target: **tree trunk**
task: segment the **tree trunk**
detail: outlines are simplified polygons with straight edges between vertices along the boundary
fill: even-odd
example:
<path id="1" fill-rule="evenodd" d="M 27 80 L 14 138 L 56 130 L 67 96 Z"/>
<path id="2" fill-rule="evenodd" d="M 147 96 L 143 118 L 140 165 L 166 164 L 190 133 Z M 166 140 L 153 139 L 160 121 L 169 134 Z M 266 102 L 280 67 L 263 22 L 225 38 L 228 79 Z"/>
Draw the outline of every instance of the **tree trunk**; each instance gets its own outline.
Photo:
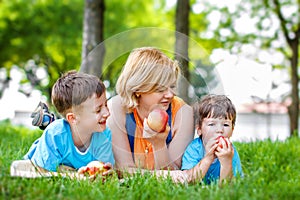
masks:
<path id="1" fill-rule="evenodd" d="M 83 27 L 83 34 L 82 57 L 82 62 L 80 71 L 95 75 L 100 77 L 102 73 L 102 66 L 105 52 L 105 48 L 104 43 L 100 44 L 104 39 L 103 35 L 104 19 L 105 4 L 104 0 L 85 0 L 84 18 Z"/>
<path id="2" fill-rule="evenodd" d="M 298 52 L 299 40 L 299 34 L 296 34 L 296 38 L 294 39 L 290 42 L 290 46 L 292 51 L 291 64 L 291 73 L 292 91 L 292 95 L 291 93 L 292 99 L 292 103 L 289 108 L 290 126 L 290 136 L 294 136 L 297 137 L 298 135 L 298 129 L 299 103 L 299 89 L 298 85 L 299 81 L 298 74 L 298 56 L 299 50 Z"/>
<path id="3" fill-rule="evenodd" d="M 179 0 L 177 1 L 176 14 L 176 31 L 175 35 L 176 39 L 175 48 L 175 60 L 177 60 L 181 66 L 182 74 L 181 78 L 179 79 L 179 83 L 178 88 L 179 96 L 183 98 L 186 102 L 189 102 L 188 94 L 189 78 L 189 71 L 188 67 L 189 63 L 188 58 L 188 46 L 189 24 L 189 13 L 190 9 L 189 0 Z"/>
<path id="4" fill-rule="evenodd" d="M 289 30 L 287 27 L 289 26 L 288 21 L 291 21 L 285 19 L 283 14 L 282 11 L 282 6 L 283 4 L 278 0 L 273 0 L 275 7 L 274 11 L 278 18 L 280 22 L 281 28 L 283 32 L 285 38 L 292 52 L 292 55 L 290 59 L 291 63 L 291 75 L 292 93 L 291 91 L 292 102 L 288 109 L 288 111 L 290 119 L 290 136 L 298 136 L 298 132 L 299 104 L 299 89 L 298 82 L 299 84 L 298 69 L 298 60 L 300 32 L 300 24 L 298 23 L 295 28 L 296 31 L 291 33 L 290 35 Z"/>

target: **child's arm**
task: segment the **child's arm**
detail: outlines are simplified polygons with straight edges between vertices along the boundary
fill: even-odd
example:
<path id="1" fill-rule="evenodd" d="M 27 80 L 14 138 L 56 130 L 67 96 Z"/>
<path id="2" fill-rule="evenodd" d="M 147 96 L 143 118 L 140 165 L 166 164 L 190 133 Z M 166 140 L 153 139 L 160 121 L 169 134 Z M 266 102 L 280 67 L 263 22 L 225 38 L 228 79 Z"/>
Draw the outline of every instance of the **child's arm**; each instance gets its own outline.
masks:
<path id="1" fill-rule="evenodd" d="M 17 160 L 12 162 L 10 169 L 10 175 L 14 177 L 32 178 L 43 177 L 50 177 L 55 176 L 64 177 L 68 177 L 72 179 L 85 179 L 85 177 L 73 171 L 55 172 L 51 172 L 47 170 L 37 166 L 34 164 L 29 160 Z"/>
<path id="2" fill-rule="evenodd" d="M 203 179 L 205 176 L 210 166 L 214 159 L 213 158 L 212 160 L 210 156 L 205 156 L 194 168 L 187 170 L 186 171 L 188 178 L 187 182 L 195 182 Z"/>
<path id="3" fill-rule="evenodd" d="M 228 138 L 224 138 L 225 141 L 223 143 L 223 147 L 222 149 L 219 145 L 217 148 L 215 153 L 219 160 L 221 165 L 220 174 L 220 183 L 221 183 L 226 179 L 231 179 L 233 175 L 232 170 L 232 161 L 234 153 L 234 150 L 232 144 Z"/>
<path id="4" fill-rule="evenodd" d="M 205 148 L 207 153 L 205 155 L 196 166 L 191 169 L 187 170 L 186 171 L 188 178 L 188 182 L 195 182 L 203 179 L 205 176 L 212 163 L 216 157 L 215 155 L 215 151 L 217 147 L 217 145 L 215 142 L 215 140 L 211 140 L 206 144 Z"/>

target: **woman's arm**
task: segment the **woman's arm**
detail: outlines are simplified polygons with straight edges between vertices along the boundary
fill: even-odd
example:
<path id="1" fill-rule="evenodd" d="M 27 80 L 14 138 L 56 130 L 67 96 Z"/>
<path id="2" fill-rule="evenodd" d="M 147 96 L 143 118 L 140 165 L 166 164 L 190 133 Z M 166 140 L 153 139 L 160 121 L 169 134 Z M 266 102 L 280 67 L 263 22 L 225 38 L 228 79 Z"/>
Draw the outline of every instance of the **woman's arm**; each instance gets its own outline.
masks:
<path id="1" fill-rule="evenodd" d="M 168 150 L 169 154 L 169 159 L 170 157 L 169 163 L 176 167 L 178 169 L 182 168 L 181 167 L 181 163 L 183 154 L 185 150 L 189 143 L 193 140 L 194 136 L 194 123 L 193 112 L 192 107 L 188 105 L 184 105 L 179 109 L 175 118 L 174 125 L 172 128 L 172 133 L 176 135 L 174 137 L 169 146 Z"/>
<path id="2" fill-rule="evenodd" d="M 115 96 L 108 101 L 108 106 L 110 113 L 110 117 L 109 117 L 107 122 L 110 129 L 112 133 L 112 147 L 114 155 L 116 168 L 121 169 L 131 168 L 135 168 L 136 167 L 133 160 L 127 135 L 125 127 L 125 118 L 126 114 L 125 110 L 122 106 L 121 104 L 121 100 L 119 96 Z"/>

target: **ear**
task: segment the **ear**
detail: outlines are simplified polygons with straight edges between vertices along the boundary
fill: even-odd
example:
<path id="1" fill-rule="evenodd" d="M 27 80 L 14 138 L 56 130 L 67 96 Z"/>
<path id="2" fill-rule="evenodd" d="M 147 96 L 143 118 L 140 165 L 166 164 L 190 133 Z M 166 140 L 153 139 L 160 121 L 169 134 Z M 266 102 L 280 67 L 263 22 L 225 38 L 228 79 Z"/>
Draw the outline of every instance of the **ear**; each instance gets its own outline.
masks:
<path id="1" fill-rule="evenodd" d="M 77 122 L 77 119 L 75 114 L 73 113 L 67 113 L 66 116 L 66 120 L 71 124 L 73 124 Z"/>
<path id="2" fill-rule="evenodd" d="M 196 128 L 198 136 L 200 137 L 202 134 L 201 128 L 198 126 Z"/>

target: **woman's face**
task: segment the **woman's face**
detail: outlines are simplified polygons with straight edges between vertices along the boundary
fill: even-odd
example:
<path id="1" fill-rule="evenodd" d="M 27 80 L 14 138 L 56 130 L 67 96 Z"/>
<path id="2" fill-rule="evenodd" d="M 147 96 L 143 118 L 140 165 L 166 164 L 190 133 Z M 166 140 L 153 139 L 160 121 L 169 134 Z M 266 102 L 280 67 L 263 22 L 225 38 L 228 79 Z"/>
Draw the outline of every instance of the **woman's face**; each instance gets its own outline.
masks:
<path id="1" fill-rule="evenodd" d="M 167 110 L 175 94 L 175 86 L 171 85 L 172 86 L 159 88 L 154 92 L 150 93 L 142 93 L 140 94 L 139 103 L 139 107 L 140 107 L 146 110 L 151 111 L 154 107 L 159 106 L 166 110 Z"/>

